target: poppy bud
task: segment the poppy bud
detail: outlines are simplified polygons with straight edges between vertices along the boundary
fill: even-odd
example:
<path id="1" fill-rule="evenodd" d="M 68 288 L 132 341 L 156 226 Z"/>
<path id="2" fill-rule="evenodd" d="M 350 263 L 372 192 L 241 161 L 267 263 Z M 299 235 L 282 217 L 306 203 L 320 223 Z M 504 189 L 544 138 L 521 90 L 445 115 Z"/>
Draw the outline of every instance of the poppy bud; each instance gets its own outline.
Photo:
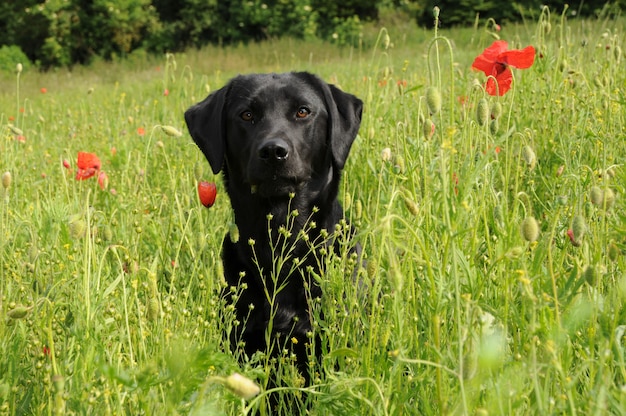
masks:
<path id="1" fill-rule="evenodd" d="M 596 283 L 597 279 L 597 274 L 594 266 L 589 265 L 585 267 L 585 268 L 582 275 L 589 285 L 593 285 Z"/>
<path id="2" fill-rule="evenodd" d="M 210 208 L 214 204 L 216 197 L 216 192 L 217 192 L 215 183 L 211 183 L 203 181 L 199 181 L 197 186 L 197 190 L 201 202 L 205 207 Z"/>
<path id="3" fill-rule="evenodd" d="M 582 215 L 578 215 L 574 217 L 572 224 L 572 230 L 574 238 L 576 242 L 581 242 L 583 237 L 586 232 L 587 228 L 584 218 Z"/>
<path id="4" fill-rule="evenodd" d="M 599 206 L 602 204 L 603 200 L 603 192 L 601 188 L 597 186 L 593 186 L 590 190 L 590 200 L 594 205 Z"/>
<path id="5" fill-rule="evenodd" d="M 392 153 L 390 148 L 388 147 L 387 147 L 383 149 L 381 153 L 381 159 L 385 162 L 387 162 L 391 160 L 392 158 Z"/>
<path id="6" fill-rule="evenodd" d="M 489 125 L 490 129 L 490 133 L 493 135 L 497 134 L 499 130 L 499 123 L 498 119 L 492 119 Z"/>
<path id="7" fill-rule="evenodd" d="M 537 240 L 539 236 L 539 231 L 540 233 L 539 226 L 537 221 L 534 217 L 530 216 L 524 219 L 521 225 L 521 232 L 524 239 L 529 242 L 533 242 Z"/>
<path id="8" fill-rule="evenodd" d="M 260 393 L 260 387 L 255 383 L 253 381 L 242 375 L 237 373 L 234 373 L 225 379 L 225 386 L 235 394 L 240 397 L 247 400 L 252 398 Z"/>
<path id="9" fill-rule="evenodd" d="M 529 168 L 532 169 L 535 167 L 536 161 L 536 157 L 535 153 L 531 147 L 527 145 L 522 148 L 522 152 L 521 153 L 524 160 Z"/>
<path id="10" fill-rule="evenodd" d="M 238 242 L 240 237 L 239 230 L 236 224 L 232 222 L 229 228 L 229 236 L 232 243 L 234 244 Z"/>
<path id="11" fill-rule="evenodd" d="M 24 306 L 17 306 L 7 312 L 7 316 L 12 319 L 15 320 L 21 319 L 25 317 L 32 308 Z"/>
<path id="12" fill-rule="evenodd" d="M 78 214 L 77 214 L 70 217 L 68 227 L 69 225 L 69 231 L 71 237 L 76 239 L 84 237 L 87 229 L 86 223 L 82 217 Z"/>
<path id="13" fill-rule="evenodd" d="M 354 212 L 354 218 L 355 220 L 359 220 L 361 218 L 362 214 L 362 203 L 360 199 L 358 199 L 355 201 Z"/>
<path id="14" fill-rule="evenodd" d="M 435 131 L 435 125 L 431 119 L 426 119 L 423 124 L 423 132 L 424 136 L 427 140 L 430 139 L 434 135 Z"/>
<path id="15" fill-rule="evenodd" d="M 12 181 L 12 177 L 10 172 L 8 171 L 4 173 L 3 174 L 1 179 L 2 185 L 5 189 L 8 189 L 10 186 Z"/>
<path id="16" fill-rule="evenodd" d="M 20 63 L 19 62 L 16 66 L 17 74 L 20 74 L 21 73 L 23 69 L 23 65 Z"/>
<path id="17" fill-rule="evenodd" d="M 608 210 L 613 206 L 615 199 L 615 195 L 611 188 L 606 188 L 603 193 L 603 208 L 607 210 Z"/>
<path id="18" fill-rule="evenodd" d="M 375 259 L 368 259 L 367 262 L 366 269 L 367 275 L 370 280 L 372 280 L 375 278 L 378 268 L 378 267 L 377 263 Z"/>
<path id="19" fill-rule="evenodd" d="M 23 131 L 19 128 L 11 124 L 8 125 L 8 126 L 12 133 L 18 136 L 22 136 L 23 135 Z"/>
<path id="20" fill-rule="evenodd" d="M 181 137 L 183 133 L 179 131 L 179 130 L 172 126 L 166 125 L 161 125 L 160 127 L 162 131 L 166 133 L 168 136 L 175 137 Z"/>
<path id="21" fill-rule="evenodd" d="M 498 101 L 497 101 L 493 103 L 491 110 L 491 116 L 493 119 L 497 119 L 501 116 L 503 111 L 502 106 L 502 104 Z"/>
<path id="22" fill-rule="evenodd" d="M 607 250 L 609 259 L 614 262 L 617 261 L 618 258 L 621 253 L 619 248 L 616 244 L 615 242 L 611 241 L 609 245 Z"/>
<path id="23" fill-rule="evenodd" d="M 477 106 L 477 121 L 480 126 L 484 126 L 489 120 L 489 106 L 488 102 L 486 98 L 482 98 L 478 101 Z"/>
<path id="24" fill-rule="evenodd" d="M 146 312 L 146 317 L 149 321 L 154 322 L 158 317 L 160 313 L 160 307 L 158 298 L 154 297 L 150 297 L 148 301 Z"/>
<path id="25" fill-rule="evenodd" d="M 431 114 L 436 114 L 441 110 L 442 100 L 441 95 L 438 88 L 432 86 L 427 89 L 426 94 L 426 102 L 428 106 L 429 110 Z"/>

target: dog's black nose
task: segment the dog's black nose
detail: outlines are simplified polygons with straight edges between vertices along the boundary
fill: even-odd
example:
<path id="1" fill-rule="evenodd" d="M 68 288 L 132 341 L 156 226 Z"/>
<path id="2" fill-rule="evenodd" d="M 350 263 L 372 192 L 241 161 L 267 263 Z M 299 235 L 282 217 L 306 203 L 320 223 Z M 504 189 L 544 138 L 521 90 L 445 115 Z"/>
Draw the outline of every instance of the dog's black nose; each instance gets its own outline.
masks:
<path id="1" fill-rule="evenodd" d="M 287 144 L 284 140 L 278 139 L 274 139 L 266 142 L 260 147 L 259 151 L 259 155 L 260 159 L 269 162 L 278 162 L 283 161 L 287 159 L 289 155 L 289 149 Z"/>

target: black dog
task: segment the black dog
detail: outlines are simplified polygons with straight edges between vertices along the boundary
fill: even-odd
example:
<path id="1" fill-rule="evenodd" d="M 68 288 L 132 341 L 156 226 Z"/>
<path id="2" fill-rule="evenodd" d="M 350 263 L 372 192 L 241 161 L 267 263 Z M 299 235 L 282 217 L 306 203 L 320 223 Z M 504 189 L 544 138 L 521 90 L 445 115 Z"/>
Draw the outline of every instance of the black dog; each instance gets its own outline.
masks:
<path id="1" fill-rule="evenodd" d="M 321 247 L 329 249 L 336 243 L 331 237 L 336 226 L 343 218 L 343 211 L 337 199 L 340 174 L 360 126 L 362 103 L 357 97 L 346 93 L 308 73 L 258 74 L 239 76 L 186 111 L 185 118 L 190 134 L 207 159 L 214 173 L 222 172 L 241 238 L 235 243 L 228 236 L 224 239 L 222 255 L 226 282 L 243 289 L 234 300 L 229 290 L 224 293 L 235 306 L 237 319 L 241 324 L 231 335 L 231 348 L 242 346 L 249 357 L 256 351 L 266 351 L 277 357 L 285 348 L 295 353 L 298 367 L 307 384 L 310 380 L 309 362 L 307 350 L 312 342 L 311 300 L 321 296 L 321 290 L 312 275 L 322 272 L 314 252 Z M 314 355 L 320 354 L 318 341 Z"/>

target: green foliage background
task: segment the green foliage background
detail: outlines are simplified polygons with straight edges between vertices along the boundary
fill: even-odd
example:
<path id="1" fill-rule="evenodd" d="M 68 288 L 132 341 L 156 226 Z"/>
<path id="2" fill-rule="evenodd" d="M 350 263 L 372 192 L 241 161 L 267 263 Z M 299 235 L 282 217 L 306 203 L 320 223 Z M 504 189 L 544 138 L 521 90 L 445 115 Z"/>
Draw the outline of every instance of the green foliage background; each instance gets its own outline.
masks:
<path id="1" fill-rule="evenodd" d="M 96 58 L 110 60 L 125 56 L 138 49 L 153 53 L 176 52 L 192 47 L 197 48 L 210 44 L 222 45 L 287 37 L 302 39 L 320 38 L 344 45 L 357 45 L 361 40 L 362 23 L 378 19 L 380 10 L 401 11 L 411 16 L 419 25 L 428 26 L 433 22 L 432 11 L 435 6 L 439 7 L 445 17 L 440 23 L 447 27 L 473 24 L 477 18 L 501 21 L 518 21 L 526 17 L 534 19 L 540 14 L 541 6 L 545 4 L 558 14 L 563 10 L 567 2 L 534 0 L 519 2 L 499 0 L 350 0 L 339 2 L 332 0 L 237 0 L 226 2 L 215 0 L 51 0 L 24 0 L 17 2 L 1 2 L 0 7 L 0 46 L 17 46 L 34 62 L 44 69 L 55 67 L 90 63 Z M 574 16 L 597 16 L 626 6 L 626 0 L 617 0 L 606 3 L 569 2 L 569 15 Z M 8 59 L 0 51 L 0 61 Z"/>

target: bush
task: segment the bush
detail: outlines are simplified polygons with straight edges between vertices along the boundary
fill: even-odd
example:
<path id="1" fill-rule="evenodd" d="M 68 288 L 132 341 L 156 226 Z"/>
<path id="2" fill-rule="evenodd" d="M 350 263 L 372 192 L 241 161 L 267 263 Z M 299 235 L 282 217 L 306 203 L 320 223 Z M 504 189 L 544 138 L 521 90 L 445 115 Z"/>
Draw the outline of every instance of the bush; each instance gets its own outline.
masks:
<path id="1" fill-rule="evenodd" d="M 386 0 L 348 0 L 339 3 L 333 0 L 235 0 L 228 2 L 212 0 L 23 0 L 19 2 L 1 2 L 0 7 L 0 26 L 7 28 L 0 35 L 0 45 L 18 45 L 32 62 L 36 62 L 43 68 L 89 63 L 95 57 L 110 59 L 125 55 L 138 48 L 160 53 L 183 50 L 190 47 L 200 47 L 208 43 L 225 44 L 283 37 L 305 38 L 320 37 L 342 43 L 355 43 L 361 30 L 361 21 L 378 17 L 378 6 Z"/>
<path id="2" fill-rule="evenodd" d="M 520 3 L 503 0 L 417 0 L 420 12 L 416 17 L 419 25 L 431 27 L 433 23 L 433 9 L 436 5 L 441 10 L 440 23 L 443 27 L 460 26 L 466 26 L 474 24 L 477 14 L 482 20 L 492 18 L 498 22 L 513 21 L 519 21 L 523 16 L 533 19 L 538 17 L 543 6 L 548 6 L 551 11 L 556 14 L 561 14 L 568 4 L 568 16 L 596 17 L 602 14 L 612 7 L 620 8 L 626 8 L 626 0 L 611 1 L 604 3 L 587 2 L 580 0 L 572 2 L 561 0 L 546 1 L 540 0 L 531 0 Z"/>
<path id="3" fill-rule="evenodd" d="M 28 58 L 22 51 L 19 47 L 14 45 L 10 46 L 3 45 L 5 46 L 0 47 L 0 72 L 16 72 L 18 63 L 22 65 L 23 70 L 28 70 L 31 64 Z"/>

